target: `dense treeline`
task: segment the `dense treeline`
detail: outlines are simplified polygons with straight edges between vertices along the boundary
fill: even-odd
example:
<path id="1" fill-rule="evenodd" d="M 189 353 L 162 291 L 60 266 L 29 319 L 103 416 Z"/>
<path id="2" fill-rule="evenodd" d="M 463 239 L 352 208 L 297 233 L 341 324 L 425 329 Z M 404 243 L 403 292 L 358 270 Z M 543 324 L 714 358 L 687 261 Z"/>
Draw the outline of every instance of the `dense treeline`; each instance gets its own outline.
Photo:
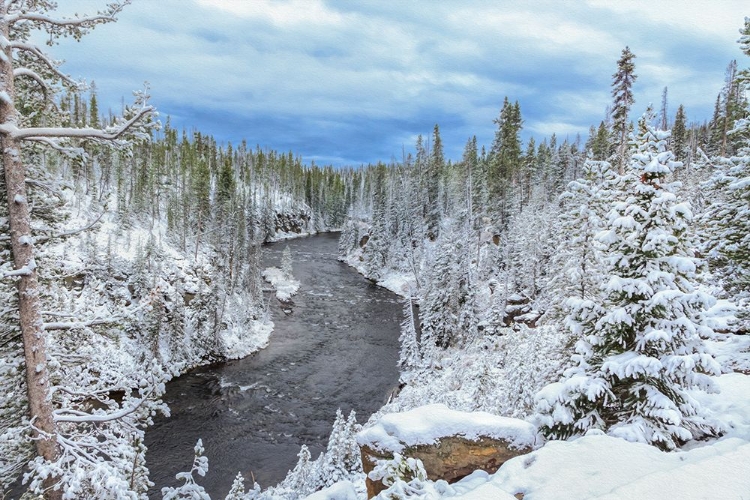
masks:
<path id="1" fill-rule="evenodd" d="M 666 88 L 658 116 L 649 108 L 635 127 L 631 119 L 636 56 L 626 47 L 613 77 L 611 109 L 587 139 L 550 137 L 522 144 L 522 106 L 505 98 L 497 120 L 495 138 L 487 149 L 469 137 L 461 161 L 446 161 L 438 125 L 402 163 L 344 170 L 305 164 L 295 154 L 216 142 L 211 136 L 173 129 L 168 119 L 160 132 L 145 90 L 118 115 L 101 116 L 94 86 L 87 90 L 59 71 L 57 63 L 29 40 L 32 29 L 46 30 L 52 44 L 61 35 L 80 37 L 101 23 L 112 22 L 128 2 L 120 0 L 94 16 L 56 20 L 54 2 L 2 3 L 1 114 L 4 174 L 0 181 L 0 483 L 5 489 L 27 468 L 27 488 L 49 498 L 144 498 L 149 483 L 142 434 L 156 412 L 169 412 L 160 399 L 167 379 L 196 364 L 245 355 L 265 345 L 271 328 L 260 279 L 260 243 L 282 237 L 343 227 L 341 255 L 377 281 L 406 276 L 409 294 L 419 303 L 418 318 L 404 322 L 403 380 L 427 390 L 414 399 L 419 404 L 445 396 L 447 387 L 465 391 L 449 403 L 526 417 L 536 411 L 542 431 L 550 438 L 563 438 L 595 428 L 670 449 L 693 437 L 721 434 L 722 429 L 703 415 L 686 390 L 711 386 L 706 377 L 718 368 L 701 343 L 715 328 L 705 314 L 719 296 L 735 306 L 741 321 L 721 326 L 740 331 L 750 298 L 750 114 L 746 93 L 750 74 L 730 63 L 710 122 L 689 125 L 683 105 L 670 121 Z M 340 416 L 329 452 L 314 466 L 303 449 L 297 470 L 282 487 L 310 493 L 357 467 L 351 439 L 357 424 Z M 740 48 L 750 56 L 750 21 L 746 21 Z M 478 362 L 474 370 L 455 362 L 467 352 Z"/>
<path id="2" fill-rule="evenodd" d="M 705 350 L 701 339 L 711 337 L 717 323 L 705 315 L 722 299 L 721 306 L 736 311 L 737 320 L 720 328 L 746 332 L 748 297 L 748 197 L 750 158 L 748 131 L 747 70 L 738 72 L 735 60 L 731 63 L 711 121 L 689 124 L 683 105 L 669 117 L 666 88 L 658 114 L 649 106 L 635 126 L 629 117 L 633 102 L 631 86 L 636 79 L 634 56 L 626 47 L 613 76 L 611 106 L 598 128 L 592 126 L 587 140 L 553 137 L 521 143 L 523 121 L 519 103 L 504 99 L 492 145 L 480 148 L 471 137 L 459 162 L 445 161 L 438 125 L 427 142 L 420 135 L 415 153 L 400 164 L 369 166 L 363 174 L 364 197 L 356 201 L 340 242 L 343 258 L 374 279 L 386 284 L 409 283 L 402 291 L 419 301 L 418 333 L 407 321 L 402 358 L 407 394 L 399 410 L 424 399 L 443 401 L 450 405 L 539 418 L 541 427 L 549 438 L 565 438 L 594 427 L 670 450 L 687 439 L 720 433 L 720 425 L 708 420 L 685 390 L 711 387 L 704 375 L 717 373 L 718 367 Z M 462 353 L 475 353 L 515 367 L 515 371 L 480 364 L 469 378 L 460 369 Z M 746 24 L 740 44 L 747 55 L 750 29 Z M 524 361 L 513 358 L 512 349 L 533 357 Z M 560 380 L 556 388 L 537 393 L 547 384 Z"/>
<path id="3" fill-rule="evenodd" d="M 23 150 L 32 215 L 32 229 L 44 327 L 47 334 L 49 378 L 61 389 L 50 397 L 55 412 L 91 412 L 96 409 L 127 417 L 108 420 L 106 425 L 92 425 L 87 421 L 62 424 L 59 428 L 66 443 L 58 462 L 35 461 L 36 488 L 51 474 L 64 484 L 76 475 L 77 494 L 97 496 L 145 491 L 146 475 L 143 433 L 152 412 L 165 410 L 159 399 L 165 380 L 191 367 L 212 360 L 241 357 L 264 345 L 273 326 L 268 316 L 261 281 L 261 246 L 264 241 L 340 228 L 353 197 L 358 172 L 305 164 L 295 155 L 241 145 L 220 145 L 209 135 L 174 130 L 167 119 L 161 131 L 117 145 L 71 139 L 64 152 L 33 146 Z M 12 278 L 1 281 L 0 335 L 2 403 L 0 409 L 3 436 L 0 466 L 3 488 L 12 483 L 30 458 L 31 441 L 17 437 L 29 433 L 22 352 L 16 295 Z M 60 97 L 58 122 L 78 130 L 89 126 L 106 127 L 116 122 L 117 116 L 99 116 L 94 90 L 85 98 L 81 93 L 67 93 Z M 0 237 L 3 272 L 11 272 L 9 238 Z M 0 223 L 8 225 L 6 190 L 2 191 Z M 92 446 L 109 454 L 105 468 L 92 454 Z M 113 479 L 108 483 L 98 481 L 104 467 Z"/>

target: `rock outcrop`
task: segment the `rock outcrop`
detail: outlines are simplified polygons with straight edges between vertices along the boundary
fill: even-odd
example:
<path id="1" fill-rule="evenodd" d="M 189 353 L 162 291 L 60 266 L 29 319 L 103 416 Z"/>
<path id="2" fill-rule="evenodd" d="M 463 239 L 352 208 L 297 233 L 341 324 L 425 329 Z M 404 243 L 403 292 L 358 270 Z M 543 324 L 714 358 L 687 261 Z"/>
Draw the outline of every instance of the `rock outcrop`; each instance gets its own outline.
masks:
<path id="1" fill-rule="evenodd" d="M 537 444 L 537 429 L 531 424 L 521 420 L 496 416 L 482 412 L 463 412 L 451 410 L 443 405 L 428 405 L 408 412 L 385 415 L 373 426 L 361 432 L 357 439 L 361 449 L 363 469 L 368 476 L 366 481 L 369 499 L 385 489 L 383 483 L 372 481 L 369 476 L 377 461 L 392 459 L 395 451 L 406 457 L 417 458 L 421 460 L 430 480 L 442 479 L 450 483 L 456 482 L 476 470 L 483 470 L 489 473 L 495 473 L 503 463 L 514 457 L 531 452 Z"/>

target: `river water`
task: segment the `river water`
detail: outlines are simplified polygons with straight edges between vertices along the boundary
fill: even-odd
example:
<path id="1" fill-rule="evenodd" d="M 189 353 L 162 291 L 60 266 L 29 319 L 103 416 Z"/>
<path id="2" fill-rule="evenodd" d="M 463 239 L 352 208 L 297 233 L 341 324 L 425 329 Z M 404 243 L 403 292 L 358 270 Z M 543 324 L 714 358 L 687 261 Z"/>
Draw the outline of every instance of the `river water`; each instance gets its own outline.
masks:
<path id="1" fill-rule="evenodd" d="M 201 437 L 209 463 L 209 473 L 199 480 L 213 499 L 224 499 L 238 471 L 248 480 L 253 477 L 263 488 L 277 484 L 295 464 L 301 444 L 308 445 L 314 458 L 325 448 L 337 408 L 357 411 L 358 421 L 363 422 L 381 406 L 398 381 L 397 369 L 399 325 L 402 315 L 399 297 L 373 284 L 337 259 L 338 232 L 270 244 L 264 248 L 264 267 L 279 266 L 283 249 L 288 245 L 292 253 L 294 276 L 302 283 L 293 305 L 283 305 L 271 296 L 270 307 L 275 327 L 268 347 L 244 359 L 196 369 L 168 383 L 165 398 L 173 416 L 159 419 L 146 433 L 147 459 L 152 481 L 156 484 L 150 498 L 161 498 L 160 487 L 178 485 L 174 477 L 177 472 L 190 470 L 195 442 Z"/>

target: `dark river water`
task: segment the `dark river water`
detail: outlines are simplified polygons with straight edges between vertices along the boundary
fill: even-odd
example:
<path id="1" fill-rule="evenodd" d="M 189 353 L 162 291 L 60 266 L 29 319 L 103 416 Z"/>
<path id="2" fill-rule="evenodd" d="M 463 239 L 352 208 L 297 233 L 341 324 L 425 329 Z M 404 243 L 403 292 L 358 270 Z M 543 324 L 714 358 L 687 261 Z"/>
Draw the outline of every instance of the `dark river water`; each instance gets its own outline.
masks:
<path id="1" fill-rule="evenodd" d="M 300 445 L 308 445 L 314 458 L 325 448 L 337 408 L 357 411 L 358 421 L 363 422 L 381 406 L 398 381 L 397 369 L 399 325 L 402 316 L 399 296 L 374 285 L 337 259 L 338 232 L 271 244 L 264 248 L 264 267 L 279 266 L 283 249 L 288 245 L 292 253 L 294 275 L 302 284 L 292 306 L 282 305 L 273 297 L 269 300 L 275 328 L 268 347 L 244 359 L 197 369 L 170 382 L 164 399 L 170 405 L 171 418 L 159 418 L 146 434 L 147 461 L 155 487 L 150 493 L 152 498 L 161 498 L 160 487 L 178 485 L 174 477 L 177 472 L 190 470 L 195 442 L 201 437 L 209 463 L 209 473 L 198 481 L 214 499 L 224 499 L 238 471 L 248 480 L 253 477 L 263 488 L 277 484 L 296 463 Z"/>

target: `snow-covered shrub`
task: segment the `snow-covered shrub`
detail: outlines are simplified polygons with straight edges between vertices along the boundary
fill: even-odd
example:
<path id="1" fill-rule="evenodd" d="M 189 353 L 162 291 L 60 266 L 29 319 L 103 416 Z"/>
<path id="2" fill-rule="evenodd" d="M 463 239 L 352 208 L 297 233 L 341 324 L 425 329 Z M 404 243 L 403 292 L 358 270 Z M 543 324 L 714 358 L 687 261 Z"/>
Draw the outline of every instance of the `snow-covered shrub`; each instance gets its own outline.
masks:
<path id="1" fill-rule="evenodd" d="M 161 491 L 163 496 L 163 500 L 178 500 L 182 499 L 191 500 L 211 500 L 203 487 L 197 484 L 193 474 L 196 473 L 203 478 L 208 471 L 208 458 L 203 455 L 204 449 L 200 438 L 194 448 L 194 460 L 190 472 L 181 472 L 176 475 L 176 479 L 184 481 L 184 483 L 176 488 L 172 487 L 164 487 Z"/>
<path id="2" fill-rule="evenodd" d="M 398 453 L 394 453 L 394 457 L 389 460 L 378 460 L 374 468 L 367 476 L 372 480 L 381 482 L 388 488 L 378 494 L 375 498 L 382 500 L 397 500 L 420 497 L 426 493 L 425 486 L 427 475 L 421 460 L 413 458 L 404 457 Z"/>

